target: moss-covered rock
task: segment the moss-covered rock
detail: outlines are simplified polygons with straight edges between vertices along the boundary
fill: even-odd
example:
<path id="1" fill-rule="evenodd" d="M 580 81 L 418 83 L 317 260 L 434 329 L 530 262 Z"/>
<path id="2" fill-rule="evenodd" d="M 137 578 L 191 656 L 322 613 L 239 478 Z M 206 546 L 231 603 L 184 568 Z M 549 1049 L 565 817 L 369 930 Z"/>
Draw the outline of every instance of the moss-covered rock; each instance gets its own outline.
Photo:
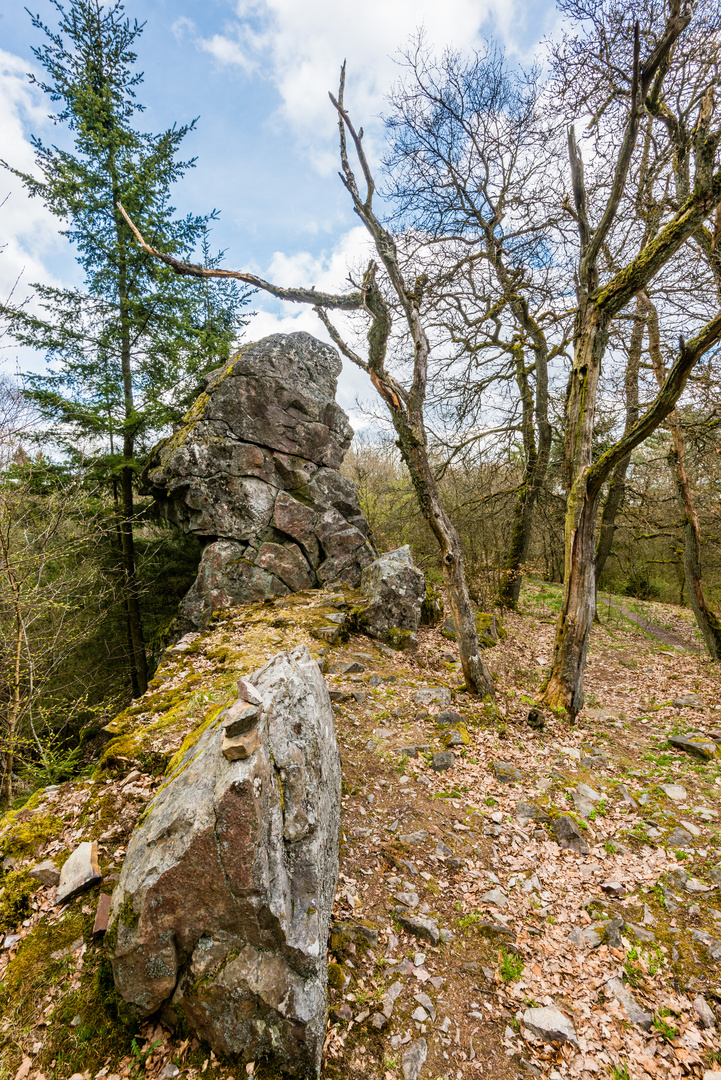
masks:
<path id="1" fill-rule="evenodd" d="M 500 617 L 495 614 L 482 611 L 478 611 L 475 618 L 477 631 L 478 635 L 479 647 L 486 648 L 496 646 L 499 640 L 504 640 L 507 636 L 507 632 Z"/>
<path id="2" fill-rule="evenodd" d="M 443 621 L 444 615 L 444 604 L 443 599 L 439 591 L 434 588 L 430 583 L 426 583 L 426 593 L 421 606 L 420 624 L 428 626 L 437 626 Z"/>

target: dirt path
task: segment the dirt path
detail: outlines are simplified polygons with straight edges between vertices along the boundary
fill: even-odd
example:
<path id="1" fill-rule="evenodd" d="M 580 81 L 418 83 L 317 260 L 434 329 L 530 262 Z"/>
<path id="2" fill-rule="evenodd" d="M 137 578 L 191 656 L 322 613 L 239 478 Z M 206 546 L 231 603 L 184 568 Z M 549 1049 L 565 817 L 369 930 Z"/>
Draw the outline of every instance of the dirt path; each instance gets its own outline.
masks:
<path id="1" fill-rule="evenodd" d="M 721 1049 L 715 1028 L 705 1028 L 698 1011 L 720 999 L 721 917 L 718 818 L 719 767 L 652 749 L 678 719 L 672 709 L 658 710 L 653 719 L 617 720 L 643 708 L 641 677 L 614 666 L 602 641 L 604 685 L 589 675 L 589 687 L 602 705 L 574 731 L 553 722 L 539 735 L 529 733 L 522 720 L 524 708 L 507 675 L 524 682 L 529 622 L 519 619 L 498 657 L 506 676 L 499 717 L 461 693 L 453 694 L 452 706 L 463 718 L 469 744 L 458 748 L 449 771 L 435 772 L 448 729 L 438 727 L 446 702 L 423 704 L 416 700 L 419 687 L 455 686 L 455 669 L 439 660 L 449 645 L 431 631 L 423 635 L 420 670 L 407 660 L 357 654 L 357 643 L 329 656 L 328 685 L 345 699 L 336 706 L 348 791 L 344 801 L 344 841 L 336 918 L 347 934 L 332 954 L 348 984 L 334 993 L 327 1062 L 328 1076 L 400 1078 L 404 1052 L 425 1039 L 428 1056 L 422 1077 L 513 1076 L 632 1078 L 702 1076 Z M 679 656 L 659 655 L 631 631 L 625 648 L 664 669 L 649 680 L 656 692 L 667 675 L 676 693 L 697 687 L 698 681 L 679 679 Z M 436 947 L 408 929 L 419 914 L 447 939 Z M 565 1043 L 542 1031 L 548 1018 L 571 1025 Z M 688 648 L 680 638 L 648 624 L 656 640 Z M 559 847 L 554 830 L 563 816 L 572 848 Z M 396 995 L 389 1020 L 381 1010 L 390 986 Z M 348 677 L 340 669 L 355 659 L 365 670 Z M 376 930 L 379 938 L 364 952 L 366 931 L 359 924 Z M 676 783 L 680 804 L 658 785 Z M 538 626 L 532 635 L 535 649 L 545 631 Z M 419 748 L 404 762 L 401 747 Z M 704 716 L 694 711 L 694 726 L 703 725 Z"/>
<path id="2" fill-rule="evenodd" d="M 695 641 L 690 641 L 671 631 L 665 629 L 626 608 L 616 601 L 606 601 L 606 605 L 640 628 L 647 634 L 663 644 L 695 653 L 703 653 L 703 647 Z"/>

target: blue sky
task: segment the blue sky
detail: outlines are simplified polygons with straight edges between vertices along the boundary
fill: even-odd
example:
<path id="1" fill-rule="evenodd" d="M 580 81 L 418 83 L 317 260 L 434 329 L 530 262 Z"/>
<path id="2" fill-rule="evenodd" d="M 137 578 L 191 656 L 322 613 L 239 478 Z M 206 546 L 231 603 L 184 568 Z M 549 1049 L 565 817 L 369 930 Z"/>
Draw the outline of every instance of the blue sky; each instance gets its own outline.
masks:
<path id="1" fill-rule="evenodd" d="M 199 117 L 197 130 L 188 137 L 185 154 L 199 159 L 175 193 L 178 210 L 202 213 L 217 207 L 222 213 L 213 233 L 217 246 L 227 249 L 225 266 L 253 271 L 282 284 L 310 284 L 340 290 L 350 266 L 362 258 L 364 239 L 337 175 L 337 129 L 326 91 L 336 88 L 340 62 L 348 60 L 347 102 L 355 120 L 364 126 L 371 159 L 382 153 L 384 95 L 398 72 L 393 60 L 413 32 L 423 25 L 430 44 L 469 50 L 485 36 L 500 38 L 510 56 L 528 63 L 544 36 L 554 33 L 559 16 L 550 0 L 363 0 L 203 0 L 127 0 L 126 13 L 147 24 L 139 45 L 139 66 L 146 76 L 138 95 L 147 107 L 141 122 L 151 131 Z M 0 157 L 25 169 L 32 169 L 31 132 L 52 139 L 47 102 L 27 84 L 26 73 L 36 67 L 30 48 L 39 40 L 21 3 L 0 8 Z M 0 200 L 10 194 L 2 210 L 2 235 L 7 244 L 0 258 L 0 293 L 5 297 L 19 273 L 23 282 L 81 283 L 68 242 L 58 236 L 56 222 L 6 174 L 0 178 Z M 325 337 L 314 313 L 258 296 L 251 332 L 253 339 L 276 330 L 304 329 Z M 339 400 L 353 414 L 355 399 L 372 397 L 363 373 L 352 368 L 340 377 Z M 11 348 L 0 354 L 0 370 L 11 371 L 17 365 L 42 369 L 42 358 Z M 31 7 L 53 26 L 55 22 L 52 6 L 44 0 Z"/>

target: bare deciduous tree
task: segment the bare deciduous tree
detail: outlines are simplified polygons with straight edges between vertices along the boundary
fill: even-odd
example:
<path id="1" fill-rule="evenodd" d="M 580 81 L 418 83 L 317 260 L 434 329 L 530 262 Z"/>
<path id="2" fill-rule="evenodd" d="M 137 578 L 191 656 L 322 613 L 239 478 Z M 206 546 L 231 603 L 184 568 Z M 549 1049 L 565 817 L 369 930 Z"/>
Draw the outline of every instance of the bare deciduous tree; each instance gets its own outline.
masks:
<path id="1" fill-rule="evenodd" d="M 143 249 L 181 274 L 196 277 L 234 277 L 284 300 L 312 304 L 342 354 L 367 373 L 389 411 L 397 435 L 400 452 L 409 471 L 421 510 L 439 544 L 444 582 L 456 632 L 462 667 L 468 689 L 479 694 L 494 694 L 492 679 L 479 653 L 476 624 L 466 582 L 462 550 L 459 536 L 444 506 L 429 456 L 424 409 L 427 395 L 430 342 L 420 311 L 427 279 L 422 274 L 411 283 L 405 279 L 394 235 L 382 224 L 373 207 L 375 183 L 363 146 L 363 131 L 356 129 L 344 105 L 345 65 L 342 67 L 338 97 L 330 96 L 339 118 L 341 177 L 359 217 L 372 239 L 387 287 L 401 311 L 412 350 L 412 381 L 406 388 L 387 370 L 386 361 L 393 320 L 391 305 L 379 281 L 379 265 L 371 260 L 357 290 L 336 296 L 311 289 L 282 288 L 248 273 L 205 268 L 175 259 L 148 245 L 126 213 L 125 217 Z M 367 357 L 362 357 L 348 345 L 328 316 L 328 310 L 364 311 L 370 320 Z M 348 158 L 348 137 L 353 145 L 362 174 L 363 193 Z"/>

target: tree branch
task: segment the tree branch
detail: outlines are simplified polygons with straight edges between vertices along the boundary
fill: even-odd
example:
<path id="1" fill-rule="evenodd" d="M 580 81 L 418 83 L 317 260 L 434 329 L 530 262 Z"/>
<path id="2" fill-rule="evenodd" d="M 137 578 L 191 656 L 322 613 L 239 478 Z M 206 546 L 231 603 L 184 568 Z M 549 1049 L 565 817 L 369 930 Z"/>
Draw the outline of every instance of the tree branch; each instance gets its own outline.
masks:
<path id="1" fill-rule="evenodd" d="M 275 296 L 288 301 L 344 310 L 356 310 L 363 307 L 363 298 L 361 293 L 357 292 L 340 295 L 321 293 L 314 289 L 290 288 L 282 288 L 252 274 L 230 270 L 210 268 L 180 260 L 154 248 L 146 242 L 138 229 L 120 202 L 118 208 L 142 249 L 152 256 L 164 262 L 180 275 L 203 278 L 228 278 L 240 280 Z"/>

